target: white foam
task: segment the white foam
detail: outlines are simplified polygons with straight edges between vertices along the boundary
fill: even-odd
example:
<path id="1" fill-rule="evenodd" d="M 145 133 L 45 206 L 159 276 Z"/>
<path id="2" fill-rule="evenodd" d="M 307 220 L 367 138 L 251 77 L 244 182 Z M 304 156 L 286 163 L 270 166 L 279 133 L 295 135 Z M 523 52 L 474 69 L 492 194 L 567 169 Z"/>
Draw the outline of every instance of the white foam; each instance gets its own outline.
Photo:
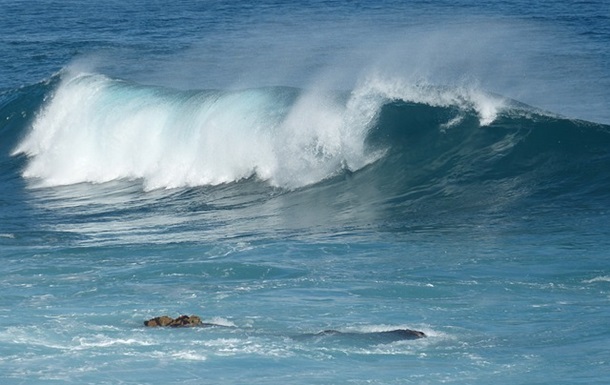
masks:
<path id="1" fill-rule="evenodd" d="M 126 346 L 150 346 L 155 345 L 155 343 L 146 339 L 128 338 L 114 338 L 102 334 L 98 334 L 91 337 L 74 337 L 72 341 L 76 344 L 73 349 L 78 350 L 96 348 L 102 348 L 125 345 Z"/>
<path id="2" fill-rule="evenodd" d="M 204 322 L 211 323 L 222 326 L 229 327 L 236 327 L 237 325 L 233 322 L 227 319 L 220 317 L 214 317 L 209 320 L 205 320 Z"/>
<path id="3" fill-rule="evenodd" d="M 28 346 L 36 346 L 60 350 L 70 349 L 66 344 L 62 344 L 61 341 L 56 341 L 53 335 L 46 335 L 40 328 L 14 327 L 8 327 L 4 332 L 0 332 L 0 341 L 8 345 L 13 344 Z"/>
<path id="4" fill-rule="evenodd" d="M 179 360 L 199 361 L 203 361 L 207 360 L 207 356 L 192 350 L 189 350 L 185 351 L 180 351 L 172 352 L 170 353 L 171 357 L 175 358 Z"/>
<path id="5" fill-rule="evenodd" d="M 212 350 L 216 355 L 221 356 L 252 355 L 275 357 L 284 357 L 293 356 L 292 346 L 288 345 L 275 343 L 269 340 L 252 337 L 244 339 L 234 338 L 224 338 L 206 341 L 202 343 L 208 350 Z"/>
<path id="6" fill-rule="evenodd" d="M 324 93 L 312 92 L 300 96 L 296 102 L 272 90 L 264 89 L 229 92 L 210 92 L 188 93 L 135 85 L 94 74 L 67 74 L 55 93 L 34 121 L 31 131 L 15 150 L 14 154 L 24 153 L 30 158 L 23 176 L 40 180 L 43 185 L 64 185 L 85 182 L 102 183 L 119 179 L 142 179 L 146 189 L 168 188 L 229 183 L 253 176 L 277 186 L 295 188 L 328 178 L 345 168 L 358 169 L 376 159 L 364 150 L 364 138 L 374 113 L 360 110 L 361 105 L 345 105 Z"/>
<path id="7" fill-rule="evenodd" d="M 588 283 L 605 282 L 610 282 L 610 276 L 599 276 L 588 280 L 584 280 L 583 283 Z"/>

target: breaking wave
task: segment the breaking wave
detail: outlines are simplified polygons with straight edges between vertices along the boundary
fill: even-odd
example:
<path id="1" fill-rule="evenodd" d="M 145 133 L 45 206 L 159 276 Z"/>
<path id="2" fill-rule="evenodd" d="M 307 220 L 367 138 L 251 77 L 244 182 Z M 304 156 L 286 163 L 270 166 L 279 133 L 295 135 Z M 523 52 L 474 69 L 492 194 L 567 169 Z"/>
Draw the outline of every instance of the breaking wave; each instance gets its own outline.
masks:
<path id="1" fill-rule="evenodd" d="M 374 76 L 369 77 L 351 92 L 336 92 L 278 87 L 230 91 L 208 90 L 182 91 L 136 84 L 109 78 L 101 74 L 71 73 L 67 71 L 59 75 L 53 93 L 38 113 L 27 135 L 15 149 L 12 154 L 26 154 L 29 160 L 22 176 L 36 179 L 46 186 L 63 185 L 85 182 L 101 183 L 121 179 L 142 179 L 146 189 L 151 189 L 224 184 L 254 177 L 273 186 L 293 189 L 316 183 L 348 170 L 355 171 L 379 159 L 386 150 L 368 146 L 365 140 L 376 126 L 385 105 L 397 101 L 422 104 L 428 106 L 456 108 L 459 112 L 441 125 L 446 129 L 459 123 L 463 114 L 473 112 L 484 127 L 494 121 L 504 105 L 503 99 L 468 89 L 445 89 L 422 85 L 411 85 Z"/>

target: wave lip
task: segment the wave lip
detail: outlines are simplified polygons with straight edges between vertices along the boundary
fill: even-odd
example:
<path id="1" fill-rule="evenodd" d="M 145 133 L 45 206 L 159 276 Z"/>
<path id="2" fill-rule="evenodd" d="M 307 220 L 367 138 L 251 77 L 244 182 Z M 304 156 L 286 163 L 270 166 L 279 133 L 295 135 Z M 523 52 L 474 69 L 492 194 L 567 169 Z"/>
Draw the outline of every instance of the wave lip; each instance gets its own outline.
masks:
<path id="1" fill-rule="evenodd" d="M 379 74 L 373 73 L 364 80 L 358 88 L 357 92 L 364 95 L 375 95 L 385 101 L 401 101 L 425 105 L 433 107 L 455 107 L 462 111 L 474 111 L 477 115 L 481 126 L 487 126 L 494 122 L 502 111 L 508 107 L 506 99 L 483 92 L 477 88 L 472 86 L 454 87 L 439 87 L 424 82 L 416 83 L 406 82 L 398 78 L 388 78 Z M 460 122 L 458 118 L 445 124 L 450 127 Z"/>

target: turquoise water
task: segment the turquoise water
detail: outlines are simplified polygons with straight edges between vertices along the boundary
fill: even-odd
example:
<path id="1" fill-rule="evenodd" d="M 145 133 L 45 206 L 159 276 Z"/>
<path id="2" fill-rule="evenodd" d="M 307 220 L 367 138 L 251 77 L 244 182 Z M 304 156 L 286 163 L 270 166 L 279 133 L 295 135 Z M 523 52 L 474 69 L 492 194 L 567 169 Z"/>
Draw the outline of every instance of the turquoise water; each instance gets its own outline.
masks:
<path id="1" fill-rule="evenodd" d="M 608 6 L 605 2 L 314 2 L 306 5 L 272 1 L 249 6 L 219 2 L 146 3 L 134 1 L 105 3 L 0 1 L 0 47 L 11 54 L 0 56 L 0 377 L 3 384 L 202 384 L 258 384 L 606 384 L 609 380 L 610 233 L 608 206 L 610 202 L 610 94 Z M 142 321 L 163 315 L 195 314 L 220 328 L 146 329 Z M 424 331 L 426 339 L 383 341 L 377 333 L 401 328 Z M 331 328 L 345 335 L 316 335 Z"/>

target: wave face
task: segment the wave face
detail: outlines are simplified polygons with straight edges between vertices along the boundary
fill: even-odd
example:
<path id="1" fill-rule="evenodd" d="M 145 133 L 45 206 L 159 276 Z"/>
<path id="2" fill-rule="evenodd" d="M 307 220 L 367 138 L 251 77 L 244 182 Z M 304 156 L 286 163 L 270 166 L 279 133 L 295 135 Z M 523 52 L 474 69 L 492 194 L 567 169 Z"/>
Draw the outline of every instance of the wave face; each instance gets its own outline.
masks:
<path id="1" fill-rule="evenodd" d="M 452 107 L 436 107 L 413 102 L 396 101 L 383 106 L 377 127 L 367 139 L 369 143 L 381 147 L 391 146 L 391 151 L 379 164 L 380 179 L 397 188 L 397 193 L 412 194 L 412 189 L 433 188 L 429 192 L 438 195 L 458 195 L 468 191 L 481 196 L 471 200 L 478 202 L 487 195 L 487 199 L 499 199 L 520 195 L 547 197 L 574 194 L 607 196 L 610 181 L 606 172 L 610 159 L 610 127 L 581 121 L 570 120 L 544 113 L 516 103 L 502 112 L 487 126 L 481 126 L 477 115 Z"/>

